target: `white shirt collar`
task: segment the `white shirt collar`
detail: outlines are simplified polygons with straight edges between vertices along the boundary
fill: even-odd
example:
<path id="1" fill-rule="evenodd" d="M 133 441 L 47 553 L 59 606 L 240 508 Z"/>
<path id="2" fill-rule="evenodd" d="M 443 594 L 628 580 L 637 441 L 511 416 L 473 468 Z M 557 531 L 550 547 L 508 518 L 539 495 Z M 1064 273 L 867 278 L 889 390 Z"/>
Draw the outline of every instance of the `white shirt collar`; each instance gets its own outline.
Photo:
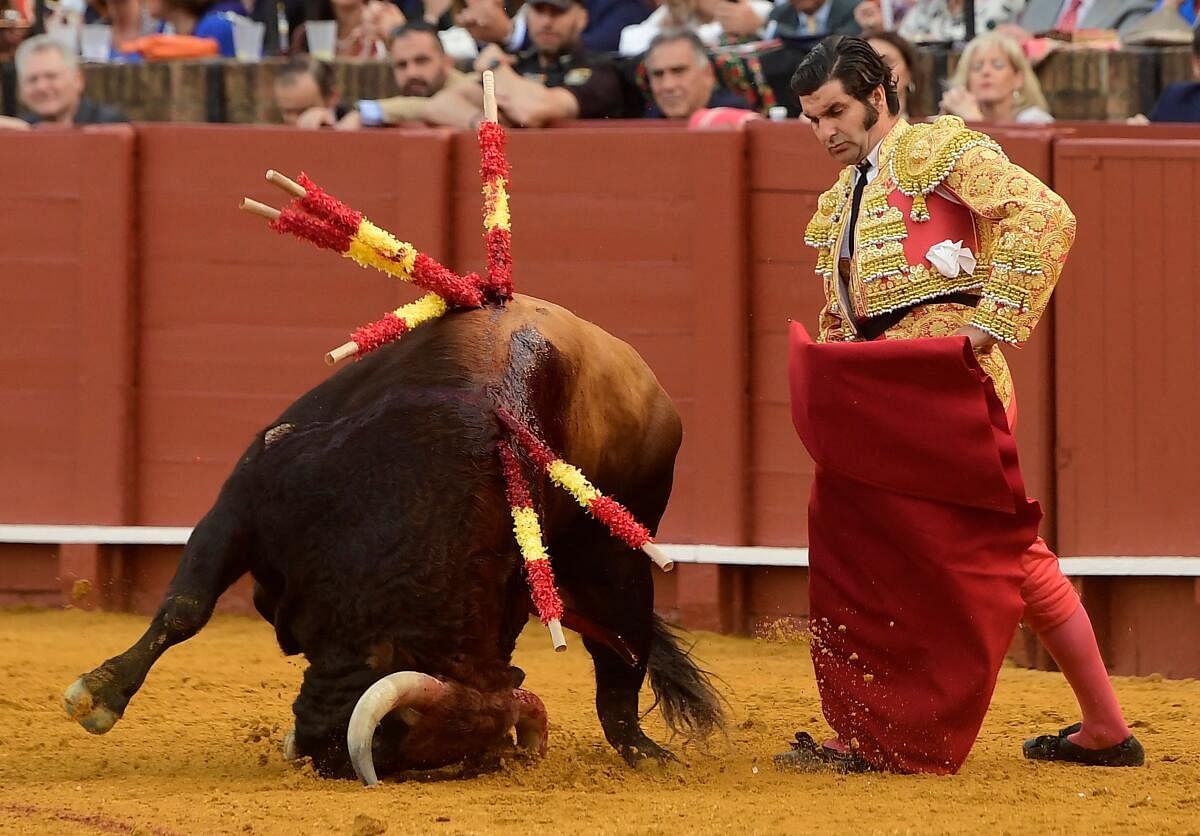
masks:
<path id="1" fill-rule="evenodd" d="M 866 159 L 872 164 L 866 174 L 866 183 L 871 183 L 877 175 L 879 170 L 879 160 L 881 148 L 883 140 L 881 139 L 874 147 L 868 155 Z"/>

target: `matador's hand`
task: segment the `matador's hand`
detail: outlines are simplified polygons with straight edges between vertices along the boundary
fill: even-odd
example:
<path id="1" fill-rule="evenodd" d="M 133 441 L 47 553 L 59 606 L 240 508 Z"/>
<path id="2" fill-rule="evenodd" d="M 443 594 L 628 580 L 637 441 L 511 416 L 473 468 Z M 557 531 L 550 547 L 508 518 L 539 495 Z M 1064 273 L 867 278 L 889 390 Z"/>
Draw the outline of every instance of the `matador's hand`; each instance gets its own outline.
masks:
<path id="1" fill-rule="evenodd" d="M 984 353 L 990 350 L 996 344 L 996 339 L 990 334 L 972 325 L 966 325 L 954 332 L 953 336 L 966 336 L 970 341 L 973 349 L 977 352 Z"/>

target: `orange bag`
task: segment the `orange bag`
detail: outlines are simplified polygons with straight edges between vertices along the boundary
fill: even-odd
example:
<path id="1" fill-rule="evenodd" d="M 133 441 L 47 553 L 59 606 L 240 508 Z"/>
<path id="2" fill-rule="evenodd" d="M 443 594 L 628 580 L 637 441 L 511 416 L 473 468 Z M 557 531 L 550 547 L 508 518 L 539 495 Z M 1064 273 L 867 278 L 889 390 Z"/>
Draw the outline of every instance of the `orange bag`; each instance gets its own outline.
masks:
<path id="1" fill-rule="evenodd" d="M 122 51 L 129 53 L 140 53 L 146 61 L 199 58 L 218 55 L 219 49 L 216 39 L 181 35 L 156 34 L 144 36 L 121 44 Z"/>

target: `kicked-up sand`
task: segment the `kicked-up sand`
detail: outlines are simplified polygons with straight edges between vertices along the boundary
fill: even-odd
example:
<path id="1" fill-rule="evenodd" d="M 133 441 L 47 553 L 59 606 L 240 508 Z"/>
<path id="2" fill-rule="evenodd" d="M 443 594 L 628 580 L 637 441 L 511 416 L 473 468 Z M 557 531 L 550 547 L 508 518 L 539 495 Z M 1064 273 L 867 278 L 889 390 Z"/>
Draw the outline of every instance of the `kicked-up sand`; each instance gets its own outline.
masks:
<path id="1" fill-rule="evenodd" d="M 0 833 L 126 834 L 481 833 L 831 834 L 1056 833 L 1200 834 L 1200 682 L 1149 677 L 1115 679 L 1123 706 L 1149 756 L 1144 769 L 1104 769 L 1026 762 L 1019 752 L 1023 737 L 1054 731 L 1076 719 L 1072 695 L 1060 675 L 1006 667 L 971 758 L 956 776 L 781 774 L 770 762 L 799 728 L 825 733 L 806 643 L 694 634 L 696 657 L 720 676 L 730 712 L 728 739 L 711 739 L 706 752 L 669 739 L 656 712 L 643 721 L 649 735 L 674 749 L 682 764 L 633 772 L 604 741 L 593 707 L 594 690 L 590 660 L 578 637 L 568 633 L 568 653 L 554 654 L 546 630 L 532 622 L 521 639 L 514 662 L 527 672 L 525 687 L 542 696 L 551 718 L 550 753 L 543 762 L 506 764 L 500 772 L 465 780 L 388 782 L 369 790 L 353 781 L 329 781 L 283 759 L 282 748 L 304 660 L 282 656 L 265 621 L 218 615 L 197 637 L 165 654 L 112 732 L 97 738 L 66 718 L 61 693 L 77 676 L 131 645 L 146 627 L 144 616 L 63 610 L 0 613 Z"/>

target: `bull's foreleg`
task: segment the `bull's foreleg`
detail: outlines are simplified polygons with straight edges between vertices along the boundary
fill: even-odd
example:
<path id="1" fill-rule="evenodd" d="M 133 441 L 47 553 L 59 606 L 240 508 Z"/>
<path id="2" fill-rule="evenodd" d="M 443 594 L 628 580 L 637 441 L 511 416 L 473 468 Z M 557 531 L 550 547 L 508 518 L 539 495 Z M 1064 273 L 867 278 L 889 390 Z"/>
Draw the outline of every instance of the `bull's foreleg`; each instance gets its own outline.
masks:
<path id="1" fill-rule="evenodd" d="M 195 635 L 209 619 L 218 597 L 247 570 L 249 556 L 248 539 L 235 512 L 219 504 L 197 526 L 185 548 L 175 575 L 148 629 L 132 647 L 76 680 L 64 693 L 64 705 L 68 715 L 94 734 L 104 734 L 121 718 L 130 700 L 142 685 L 151 667 L 168 648 Z"/>

